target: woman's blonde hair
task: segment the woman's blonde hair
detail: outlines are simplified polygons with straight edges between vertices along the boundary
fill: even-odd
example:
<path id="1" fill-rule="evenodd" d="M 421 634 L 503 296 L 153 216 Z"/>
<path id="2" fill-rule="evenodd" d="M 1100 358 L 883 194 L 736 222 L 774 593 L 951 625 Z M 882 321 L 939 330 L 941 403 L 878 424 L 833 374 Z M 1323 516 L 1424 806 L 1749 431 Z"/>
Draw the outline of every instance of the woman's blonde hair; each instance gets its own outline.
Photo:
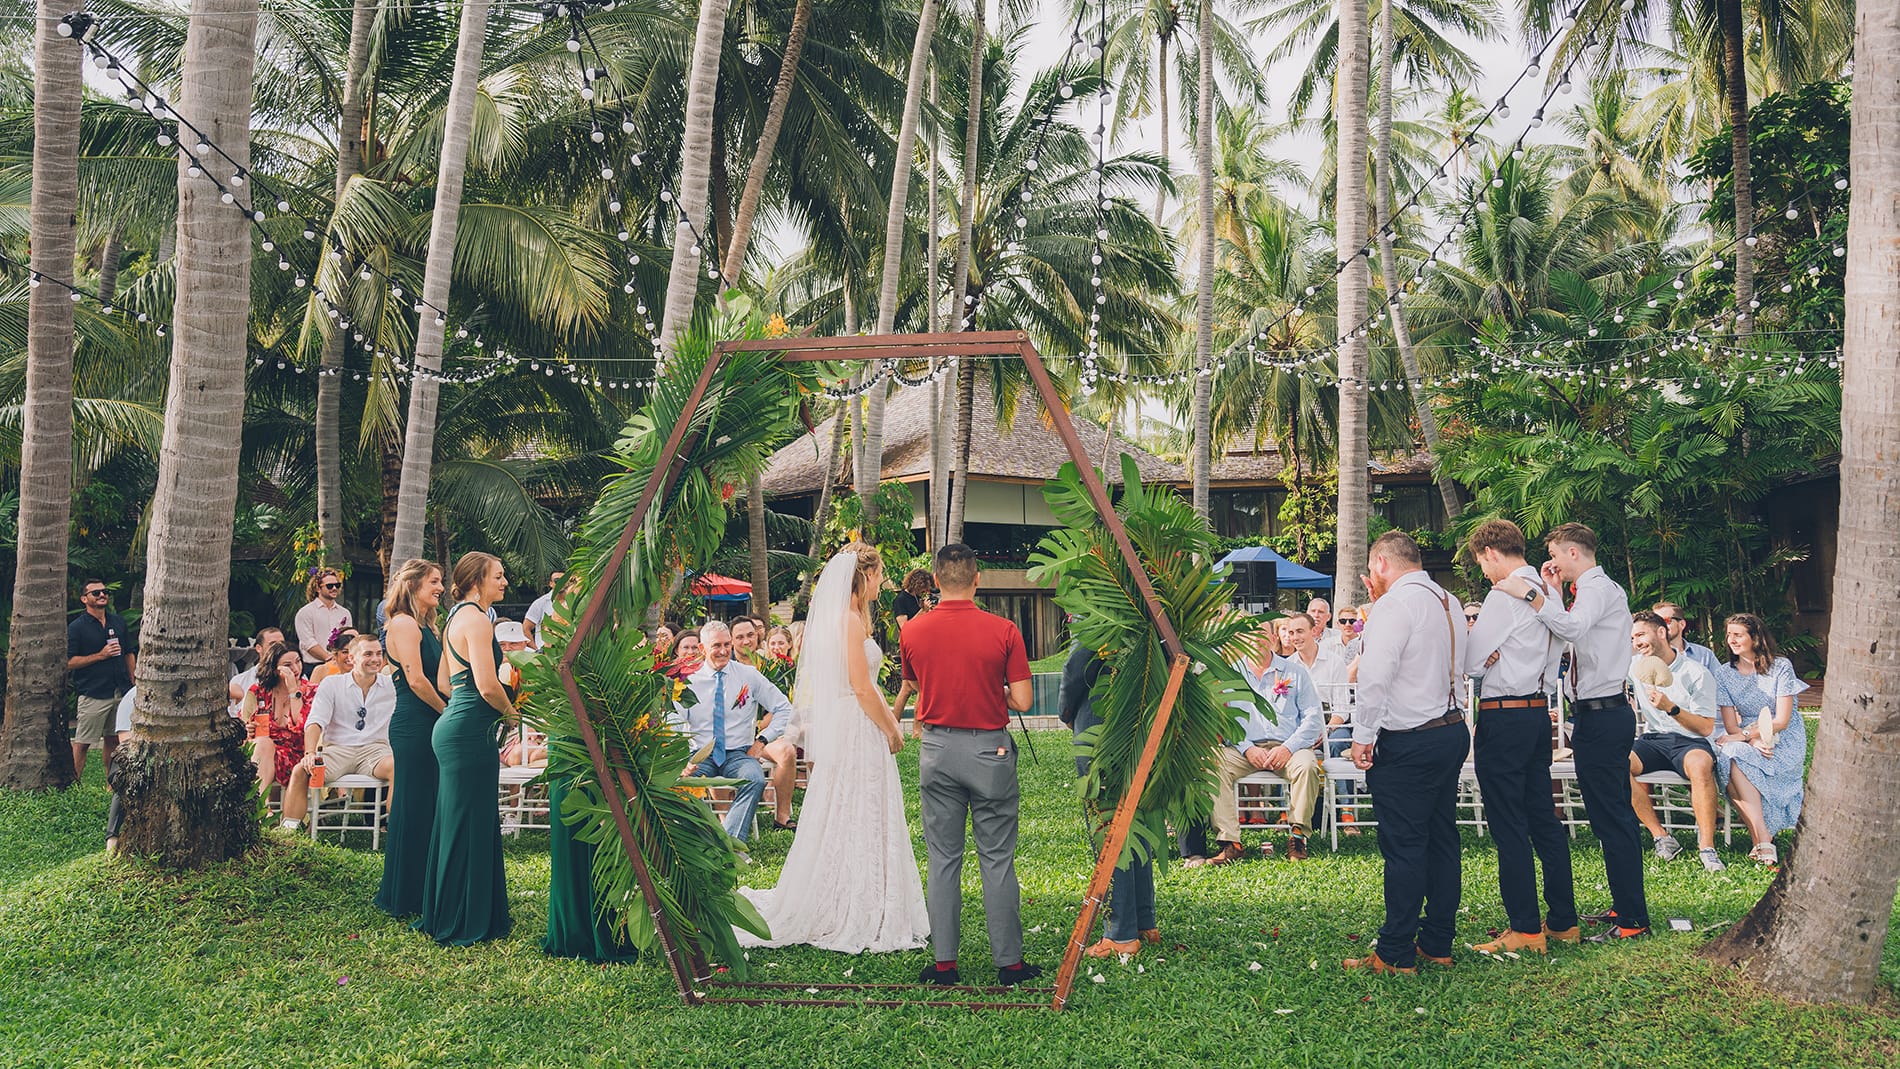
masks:
<path id="1" fill-rule="evenodd" d="M 451 597 L 457 602 L 467 600 L 466 596 L 484 581 L 489 571 L 501 563 L 498 557 L 485 552 L 476 551 L 465 554 L 456 561 L 451 578 Z"/>
<path id="2" fill-rule="evenodd" d="M 870 586 L 872 573 L 881 569 L 883 565 L 881 554 L 875 546 L 861 541 L 854 541 L 841 548 L 840 553 L 850 553 L 856 556 L 857 564 L 852 583 L 852 593 L 854 597 L 862 596 Z"/>
<path id="3" fill-rule="evenodd" d="M 427 620 L 416 608 L 415 599 L 418 588 L 432 575 L 440 575 L 443 569 L 435 562 L 423 559 L 411 559 L 402 563 L 392 576 L 385 601 L 385 617 L 389 618 L 404 615 L 414 618 L 420 626 L 435 631 L 436 625 L 433 613 Z"/>

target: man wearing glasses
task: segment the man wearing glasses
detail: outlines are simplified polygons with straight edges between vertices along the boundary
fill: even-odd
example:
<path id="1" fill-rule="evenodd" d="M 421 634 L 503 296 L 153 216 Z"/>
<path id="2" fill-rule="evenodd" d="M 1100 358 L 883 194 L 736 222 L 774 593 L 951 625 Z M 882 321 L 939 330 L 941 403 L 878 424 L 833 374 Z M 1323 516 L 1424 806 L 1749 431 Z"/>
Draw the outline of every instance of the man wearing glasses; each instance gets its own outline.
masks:
<path id="1" fill-rule="evenodd" d="M 332 635 L 340 628 L 354 625 L 352 615 L 348 608 L 337 602 L 342 588 L 342 576 L 337 570 L 320 569 L 312 579 L 308 590 L 311 600 L 296 613 L 295 628 L 303 660 L 303 676 L 308 677 L 316 666 L 331 660 L 334 652 L 327 645 Z"/>
<path id="2" fill-rule="evenodd" d="M 388 742 L 388 731 L 397 698 L 393 680 L 382 672 L 385 661 L 382 643 L 373 635 L 356 635 L 347 647 L 353 662 L 352 672 L 328 677 L 317 688 L 305 726 L 305 757 L 294 769 L 284 797 L 284 828 L 299 829 L 307 811 L 310 773 L 318 759 L 323 763 L 326 779 L 331 782 L 349 775 L 368 775 L 390 784 L 393 779 L 393 754 Z"/>
<path id="3" fill-rule="evenodd" d="M 1667 626 L 1667 636 L 1672 647 L 1678 654 L 1684 654 L 1713 673 L 1716 665 L 1716 657 L 1709 647 L 1685 640 L 1687 617 L 1681 606 L 1671 601 L 1661 601 L 1652 606 L 1652 611 L 1664 620 Z"/>
<path id="4" fill-rule="evenodd" d="M 71 747 L 76 779 L 82 779 L 90 745 L 100 744 L 108 769 L 117 747 L 117 734 L 111 730 L 119 699 L 130 688 L 135 672 L 137 642 L 123 618 L 108 611 L 112 599 L 104 583 L 97 578 L 84 580 L 81 587 L 82 612 L 68 625 L 68 669 L 77 699 L 77 724 Z"/>

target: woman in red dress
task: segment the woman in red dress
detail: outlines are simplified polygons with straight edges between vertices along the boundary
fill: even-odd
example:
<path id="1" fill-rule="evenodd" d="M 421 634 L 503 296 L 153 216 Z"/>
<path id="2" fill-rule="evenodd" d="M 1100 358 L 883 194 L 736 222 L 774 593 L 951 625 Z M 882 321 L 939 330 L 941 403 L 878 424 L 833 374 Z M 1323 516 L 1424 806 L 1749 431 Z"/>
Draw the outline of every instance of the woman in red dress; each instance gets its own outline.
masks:
<path id="1" fill-rule="evenodd" d="M 301 654 L 284 644 L 271 644 L 260 655 L 257 682 L 250 687 L 244 699 L 242 714 L 247 725 L 254 723 L 258 715 L 270 717 L 268 738 L 254 738 L 254 761 L 257 769 L 260 792 L 268 794 L 273 783 L 280 787 L 288 786 L 291 772 L 304 756 L 304 729 L 316 687 L 309 681 L 301 678 Z"/>

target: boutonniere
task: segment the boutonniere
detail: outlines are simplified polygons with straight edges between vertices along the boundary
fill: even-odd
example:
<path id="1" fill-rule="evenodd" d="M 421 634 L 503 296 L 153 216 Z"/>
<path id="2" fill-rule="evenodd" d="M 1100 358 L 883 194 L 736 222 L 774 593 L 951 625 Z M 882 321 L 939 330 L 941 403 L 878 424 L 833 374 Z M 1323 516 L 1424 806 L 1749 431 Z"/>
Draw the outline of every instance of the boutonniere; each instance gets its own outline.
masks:
<path id="1" fill-rule="evenodd" d="M 732 703 L 732 708 L 737 709 L 743 707 L 750 695 L 749 686 L 743 686 Z"/>
<path id="2" fill-rule="evenodd" d="M 1287 696 L 1292 688 L 1291 677 L 1284 675 L 1278 675 L 1274 684 L 1273 693 L 1276 698 L 1283 698 Z"/>

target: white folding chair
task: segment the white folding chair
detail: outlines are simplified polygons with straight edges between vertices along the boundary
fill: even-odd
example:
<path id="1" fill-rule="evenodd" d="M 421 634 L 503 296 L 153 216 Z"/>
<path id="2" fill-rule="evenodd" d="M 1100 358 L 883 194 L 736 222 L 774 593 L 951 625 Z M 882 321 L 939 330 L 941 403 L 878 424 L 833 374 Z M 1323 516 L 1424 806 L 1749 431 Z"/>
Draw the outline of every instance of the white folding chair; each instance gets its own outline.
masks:
<path id="1" fill-rule="evenodd" d="M 310 788 L 307 823 L 313 842 L 324 832 L 335 833 L 340 840 L 350 830 L 369 830 L 372 840 L 372 849 L 380 849 L 381 817 L 389 789 L 385 781 L 364 775 L 348 775 L 329 780 L 323 788 Z M 325 797 L 333 787 L 341 792 L 336 800 L 326 802 Z"/>

